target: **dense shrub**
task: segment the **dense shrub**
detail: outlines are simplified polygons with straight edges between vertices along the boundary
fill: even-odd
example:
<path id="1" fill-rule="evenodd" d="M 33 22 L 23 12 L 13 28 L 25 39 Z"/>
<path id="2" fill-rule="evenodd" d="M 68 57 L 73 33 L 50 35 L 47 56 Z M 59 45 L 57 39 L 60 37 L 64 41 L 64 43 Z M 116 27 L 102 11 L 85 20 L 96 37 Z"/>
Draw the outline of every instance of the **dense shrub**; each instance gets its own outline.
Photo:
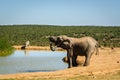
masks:
<path id="1" fill-rule="evenodd" d="M 11 55 L 13 50 L 13 49 L 9 42 L 4 38 L 0 38 L 0 56 L 4 57 L 5 56 Z"/>
<path id="2" fill-rule="evenodd" d="M 54 35 L 55 36 L 61 35 L 65 35 L 73 37 L 77 37 L 78 38 L 84 36 L 91 36 L 98 40 L 98 43 L 99 41 L 100 45 L 104 45 L 109 47 L 111 46 L 116 47 L 120 47 L 120 29 L 119 25 L 118 27 L 109 26 L 111 27 L 97 26 L 60 26 L 44 25 L 10 25 L 2 26 L 1 24 L 0 29 L 0 36 L 4 36 L 3 35 L 7 37 L 9 41 L 12 45 L 22 45 L 26 42 L 25 41 L 29 40 L 30 41 L 30 45 L 47 46 L 49 45 L 48 36 Z"/>

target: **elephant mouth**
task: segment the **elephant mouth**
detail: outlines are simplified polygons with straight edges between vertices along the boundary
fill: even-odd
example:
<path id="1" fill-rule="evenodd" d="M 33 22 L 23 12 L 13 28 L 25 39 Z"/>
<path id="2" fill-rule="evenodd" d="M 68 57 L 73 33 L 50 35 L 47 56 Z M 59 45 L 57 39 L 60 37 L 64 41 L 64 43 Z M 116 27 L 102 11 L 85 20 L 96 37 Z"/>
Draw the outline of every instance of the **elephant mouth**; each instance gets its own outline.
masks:
<path id="1" fill-rule="evenodd" d="M 56 51 L 57 47 L 58 46 L 54 44 L 56 43 L 50 42 L 50 48 L 52 51 Z"/>

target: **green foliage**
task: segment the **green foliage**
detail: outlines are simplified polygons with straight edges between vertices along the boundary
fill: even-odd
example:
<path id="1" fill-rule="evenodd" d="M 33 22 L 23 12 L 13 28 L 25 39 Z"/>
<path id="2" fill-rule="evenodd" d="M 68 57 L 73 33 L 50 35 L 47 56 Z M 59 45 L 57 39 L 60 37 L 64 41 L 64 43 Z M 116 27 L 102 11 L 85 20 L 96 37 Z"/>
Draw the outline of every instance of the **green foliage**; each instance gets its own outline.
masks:
<path id="1" fill-rule="evenodd" d="M 9 42 L 4 38 L 0 38 L 0 56 L 3 57 L 8 56 L 12 54 L 13 49 Z"/>
<path id="2" fill-rule="evenodd" d="M 30 45 L 47 46 L 49 45 L 48 36 L 52 36 L 65 35 L 72 37 L 76 37 L 78 38 L 84 36 L 91 36 L 98 40 L 98 43 L 99 41 L 100 45 L 102 45 L 110 47 L 120 47 L 120 27 L 112 27 L 114 26 L 110 27 L 96 26 L 60 26 L 44 25 L 10 25 L 2 26 L 1 24 L 0 29 L 0 36 L 1 36 L 5 35 L 8 39 L 11 44 L 14 45 L 22 45 L 26 42 L 25 41 L 29 40 L 30 41 Z"/>

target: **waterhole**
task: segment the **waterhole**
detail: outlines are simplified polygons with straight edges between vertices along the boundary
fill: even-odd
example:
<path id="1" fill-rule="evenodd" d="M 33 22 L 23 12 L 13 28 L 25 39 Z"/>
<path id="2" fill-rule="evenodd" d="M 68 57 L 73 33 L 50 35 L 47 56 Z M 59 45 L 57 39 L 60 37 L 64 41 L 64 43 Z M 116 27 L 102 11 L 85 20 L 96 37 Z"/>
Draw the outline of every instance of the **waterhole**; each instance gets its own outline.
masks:
<path id="1" fill-rule="evenodd" d="M 47 72 L 51 71 L 62 70 L 67 68 L 67 64 L 62 61 L 62 58 L 66 56 L 66 52 L 58 51 L 53 52 L 51 51 L 44 51 L 30 50 L 24 51 L 26 50 L 15 50 L 13 54 L 7 57 L 0 57 L 0 74 L 11 74 L 15 73 L 30 72 Z"/>

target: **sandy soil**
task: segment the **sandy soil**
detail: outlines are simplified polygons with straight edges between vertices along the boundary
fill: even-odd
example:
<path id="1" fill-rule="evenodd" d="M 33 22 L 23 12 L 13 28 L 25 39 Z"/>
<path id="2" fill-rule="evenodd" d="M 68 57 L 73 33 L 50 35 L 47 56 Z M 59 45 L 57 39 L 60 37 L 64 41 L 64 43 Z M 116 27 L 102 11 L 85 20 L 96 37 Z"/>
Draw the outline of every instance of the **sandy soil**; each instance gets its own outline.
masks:
<path id="1" fill-rule="evenodd" d="M 48 46 L 43 46 L 45 47 L 41 46 L 29 46 L 25 48 L 27 49 L 25 50 L 50 50 L 50 47 Z M 15 46 L 12 47 L 18 50 L 20 50 L 22 46 L 13 45 Z M 58 50 L 62 50 L 64 49 L 58 48 L 56 49 Z"/>
<path id="2" fill-rule="evenodd" d="M 13 78 L 18 79 L 22 78 L 26 79 L 30 79 L 35 78 L 33 79 L 42 78 L 57 78 L 61 77 L 65 78 L 66 77 L 70 77 L 82 75 L 92 75 L 90 76 L 99 75 L 104 75 L 108 73 L 115 73 L 116 71 L 120 71 L 120 48 L 113 48 L 115 49 L 108 48 L 100 49 L 99 47 L 99 55 L 93 55 L 91 59 L 91 62 L 89 66 L 85 67 L 81 65 L 77 66 L 79 67 L 75 67 L 68 69 L 62 70 L 51 72 L 34 72 L 26 73 L 10 74 L 0 75 L 0 79 L 4 79 Z M 84 59 L 84 57 L 78 57 L 77 59 L 79 63 L 83 63 Z M 49 50 L 47 46 L 45 49 Z"/>
<path id="3" fill-rule="evenodd" d="M 46 47 L 38 46 L 29 46 L 25 48 L 28 50 L 50 50 L 50 48 L 45 46 Z M 18 50 L 20 50 L 22 46 L 20 46 L 14 45 L 13 47 Z"/>

